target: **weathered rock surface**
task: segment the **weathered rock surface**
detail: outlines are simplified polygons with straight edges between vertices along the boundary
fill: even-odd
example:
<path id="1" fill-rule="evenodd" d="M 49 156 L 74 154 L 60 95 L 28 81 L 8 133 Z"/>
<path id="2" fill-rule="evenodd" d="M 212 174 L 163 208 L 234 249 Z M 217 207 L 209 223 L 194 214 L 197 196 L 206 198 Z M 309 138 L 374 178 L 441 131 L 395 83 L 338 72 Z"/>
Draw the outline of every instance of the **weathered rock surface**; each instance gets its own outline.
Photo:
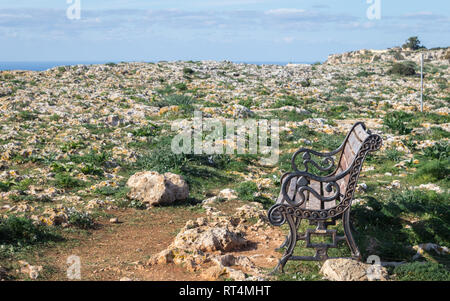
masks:
<path id="1" fill-rule="evenodd" d="M 20 272 L 26 274 L 31 278 L 29 279 L 35 280 L 38 278 L 43 269 L 43 267 L 41 266 L 34 266 L 25 261 L 19 261 L 19 263 L 21 266 Z"/>
<path id="2" fill-rule="evenodd" d="M 185 200 L 189 195 L 189 189 L 188 185 L 184 180 L 182 176 L 171 173 L 166 173 L 162 175 L 153 171 L 146 171 L 142 172 L 139 172 L 130 177 L 127 184 L 131 189 L 128 195 L 129 198 L 141 201 L 150 205 L 165 205 L 170 204 L 178 200 Z"/>
<path id="3" fill-rule="evenodd" d="M 176 248 L 187 250 L 199 250 L 207 252 L 222 251 L 230 251 L 246 245 L 247 241 L 238 233 L 225 228 L 203 228 L 199 227 L 199 228 L 190 229 L 178 234 L 175 239 L 173 245 Z"/>
<path id="4" fill-rule="evenodd" d="M 149 265 L 162 264 L 182 264 L 188 271 L 202 271 L 201 277 L 207 280 L 216 280 L 222 278 L 227 278 L 235 280 L 261 280 L 263 275 L 250 257 L 242 255 L 235 255 L 229 252 L 239 252 L 250 243 L 245 237 L 243 229 L 247 229 L 252 230 L 252 227 L 242 224 L 243 220 L 237 217 L 238 213 L 231 217 L 224 214 L 216 209 L 211 207 L 213 214 L 209 214 L 207 218 L 202 217 L 195 220 L 189 220 L 168 248 L 151 257 L 147 264 Z"/>
<path id="5" fill-rule="evenodd" d="M 232 200 L 238 198 L 237 193 L 236 191 L 232 189 L 227 188 L 222 190 L 221 190 L 217 196 L 219 198 L 221 198 L 227 200 Z"/>
<path id="6" fill-rule="evenodd" d="M 379 280 L 383 281 L 387 279 L 388 274 L 386 269 L 379 265 L 373 265 L 364 263 L 351 259 L 340 258 L 338 259 L 329 259 L 324 262 L 322 267 L 320 271 L 328 280 L 337 281 L 366 281 Z"/>

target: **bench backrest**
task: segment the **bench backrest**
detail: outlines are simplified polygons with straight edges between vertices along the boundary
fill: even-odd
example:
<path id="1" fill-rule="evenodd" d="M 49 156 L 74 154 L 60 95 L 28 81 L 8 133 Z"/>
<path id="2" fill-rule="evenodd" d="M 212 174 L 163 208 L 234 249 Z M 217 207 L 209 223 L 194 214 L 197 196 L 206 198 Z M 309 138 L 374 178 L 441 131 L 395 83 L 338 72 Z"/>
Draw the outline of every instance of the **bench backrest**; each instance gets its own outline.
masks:
<path id="1" fill-rule="evenodd" d="M 347 200 L 344 202 L 350 202 L 352 197 L 364 158 L 368 151 L 373 151 L 377 149 L 381 146 L 381 138 L 377 135 L 373 135 L 368 131 L 363 123 L 356 123 L 349 132 L 340 148 L 340 157 L 336 168 L 330 177 L 337 176 L 343 172 L 347 171 L 351 167 L 353 167 L 349 173 L 344 177 L 335 182 L 339 185 L 341 197 L 335 200 L 324 202 L 320 201 L 313 193 L 305 192 L 307 200 L 299 207 L 308 210 L 321 210 L 333 208 L 337 206 L 342 199 Z M 293 177 L 287 185 L 287 193 L 289 197 L 297 202 L 302 198 L 297 190 L 297 183 L 298 177 Z M 332 191 L 327 192 L 325 188 L 318 181 L 310 180 L 309 186 L 326 198 L 336 194 Z M 276 203 L 282 202 L 284 198 L 281 191 Z M 283 183 L 286 179 L 285 177 L 282 181 Z M 364 150 L 362 148 L 364 144 Z"/>
<path id="2" fill-rule="evenodd" d="M 338 166 L 334 174 L 334 176 L 348 169 L 354 162 L 359 151 L 361 147 L 364 142 L 370 135 L 366 130 L 362 123 L 356 123 L 353 127 L 347 136 L 339 161 Z M 341 189 L 341 193 L 345 193 L 350 175 L 350 173 L 342 179 L 337 181 Z"/>

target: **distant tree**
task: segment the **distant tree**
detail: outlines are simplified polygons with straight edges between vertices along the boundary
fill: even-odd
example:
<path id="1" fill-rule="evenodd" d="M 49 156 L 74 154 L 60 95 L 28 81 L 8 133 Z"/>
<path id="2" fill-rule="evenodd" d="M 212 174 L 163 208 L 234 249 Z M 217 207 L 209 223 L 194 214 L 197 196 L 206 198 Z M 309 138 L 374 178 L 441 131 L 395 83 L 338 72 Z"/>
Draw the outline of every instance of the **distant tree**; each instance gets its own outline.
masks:
<path id="1" fill-rule="evenodd" d="M 410 37 L 406 42 L 406 43 L 402 45 L 402 48 L 406 49 L 407 48 L 414 50 L 422 49 L 425 48 L 421 43 L 417 36 L 413 36 L 415 37 Z"/>

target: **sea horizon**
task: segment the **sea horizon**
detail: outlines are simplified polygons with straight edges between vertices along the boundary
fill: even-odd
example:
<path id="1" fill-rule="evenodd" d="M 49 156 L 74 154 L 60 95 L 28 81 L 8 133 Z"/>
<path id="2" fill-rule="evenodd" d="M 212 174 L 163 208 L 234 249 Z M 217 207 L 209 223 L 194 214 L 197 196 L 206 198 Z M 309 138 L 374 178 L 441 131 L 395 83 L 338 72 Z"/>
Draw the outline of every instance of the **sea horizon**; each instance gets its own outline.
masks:
<path id="1" fill-rule="evenodd" d="M 45 71 L 52 68 L 64 66 L 85 65 L 98 65 L 112 63 L 122 63 L 127 61 L 3 61 L 5 62 L 0 61 L 0 71 Z M 230 61 L 236 63 L 240 63 L 256 65 L 278 65 L 283 66 L 289 64 L 313 64 L 316 62 L 307 62 L 285 61 Z M 143 63 L 150 63 L 167 62 L 166 60 L 159 61 L 130 61 L 126 63 L 134 63 L 138 62 Z M 178 60 L 176 61 L 168 61 L 170 62 L 186 62 L 190 60 Z M 215 61 L 213 60 L 203 60 L 206 61 Z M 220 62 L 225 60 L 216 60 Z"/>

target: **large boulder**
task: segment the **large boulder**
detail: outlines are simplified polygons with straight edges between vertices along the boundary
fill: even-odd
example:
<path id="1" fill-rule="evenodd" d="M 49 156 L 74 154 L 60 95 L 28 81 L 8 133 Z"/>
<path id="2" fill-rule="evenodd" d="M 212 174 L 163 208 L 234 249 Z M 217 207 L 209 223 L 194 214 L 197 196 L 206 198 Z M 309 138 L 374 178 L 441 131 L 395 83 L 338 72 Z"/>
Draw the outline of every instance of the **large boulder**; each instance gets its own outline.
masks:
<path id="1" fill-rule="evenodd" d="M 369 281 L 378 280 L 385 281 L 388 276 L 387 270 L 380 265 L 375 265 L 363 263 L 352 259 L 340 258 L 335 259 L 329 259 L 325 261 L 320 271 L 328 280 L 335 281 Z"/>
<path id="2" fill-rule="evenodd" d="M 178 234 L 173 243 L 173 247 L 175 248 L 187 250 L 200 250 L 205 252 L 224 251 L 225 252 L 241 248 L 249 242 L 238 233 L 225 228 L 217 227 L 213 228 L 207 227 L 198 227 L 196 228 L 187 230 Z"/>
<path id="3" fill-rule="evenodd" d="M 189 188 L 182 176 L 171 173 L 166 173 L 162 175 L 157 172 L 151 171 L 146 171 L 142 172 L 139 172 L 130 177 L 127 184 L 131 189 L 128 195 L 129 198 L 137 200 L 150 205 L 165 205 L 170 204 L 178 200 L 184 200 L 188 198 L 189 194 Z"/>

